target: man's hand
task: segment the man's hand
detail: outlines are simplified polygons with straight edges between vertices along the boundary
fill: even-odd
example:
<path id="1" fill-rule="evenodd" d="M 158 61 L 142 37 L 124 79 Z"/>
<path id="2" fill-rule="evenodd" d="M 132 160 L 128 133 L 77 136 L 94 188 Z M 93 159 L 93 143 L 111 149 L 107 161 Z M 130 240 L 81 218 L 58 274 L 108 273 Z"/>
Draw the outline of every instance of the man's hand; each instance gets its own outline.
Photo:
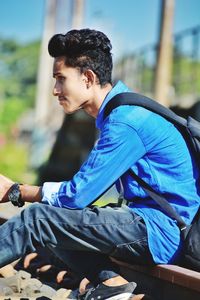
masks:
<path id="1" fill-rule="evenodd" d="M 10 187 L 15 183 L 12 180 L 0 174 L 0 203 L 8 202 L 7 194 L 9 189 L 10 189 Z"/>

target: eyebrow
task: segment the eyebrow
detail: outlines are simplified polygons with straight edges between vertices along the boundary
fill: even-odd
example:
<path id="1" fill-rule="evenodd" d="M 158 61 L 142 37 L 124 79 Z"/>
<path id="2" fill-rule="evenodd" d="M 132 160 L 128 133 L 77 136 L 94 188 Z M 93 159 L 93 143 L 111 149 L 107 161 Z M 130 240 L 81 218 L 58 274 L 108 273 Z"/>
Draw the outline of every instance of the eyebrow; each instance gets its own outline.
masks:
<path id="1" fill-rule="evenodd" d="M 57 77 L 55 76 L 63 75 L 59 72 L 55 72 L 57 73 L 53 73 L 53 78 Z"/>

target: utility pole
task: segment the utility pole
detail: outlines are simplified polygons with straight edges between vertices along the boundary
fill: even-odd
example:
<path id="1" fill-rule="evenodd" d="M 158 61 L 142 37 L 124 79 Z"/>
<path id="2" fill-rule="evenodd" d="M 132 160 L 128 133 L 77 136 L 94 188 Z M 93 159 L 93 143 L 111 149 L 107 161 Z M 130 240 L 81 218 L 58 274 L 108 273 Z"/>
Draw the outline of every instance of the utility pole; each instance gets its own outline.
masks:
<path id="1" fill-rule="evenodd" d="M 57 4 L 55 0 L 48 0 L 46 2 L 45 21 L 43 35 L 42 40 L 40 57 L 39 64 L 37 84 L 36 106 L 35 115 L 35 121 L 37 127 L 46 125 L 47 118 L 49 111 L 50 106 L 50 102 L 52 99 L 52 92 L 51 88 L 52 84 L 52 58 L 48 55 L 47 50 L 48 46 L 48 42 L 51 36 L 55 33 L 56 21 L 56 17 L 55 13 L 56 9 L 56 4 Z"/>
<path id="2" fill-rule="evenodd" d="M 30 165 L 34 168 L 38 168 L 44 161 L 48 155 L 48 151 L 52 146 L 58 129 L 61 125 L 64 117 L 63 111 L 54 98 L 52 94 L 53 86 L 54 83 L 52 75 L 53 67 L 53 60 L 48 53 L 48 43 L 50 38 L 56 33 L 57 27 L 63 27 L 59 32 L 68 30 L 66 25 L 69 17 L 67 13 L 69 10 L 69 0 L 46 0 L 44 29 L 43 32 L 40 55 L 39 62 L 37 84 L 37 89 L 35 111 L 35 124 L 32 136 L 32 141 L 30 157 Z"/>
<path id="3" fill-rule="evenodd" d="M 159 33 L 159 39 L 157 55 L 156 73 L 155 74 L 154 96 L 156 100 L 166 106 L 170 106 L 170 92 L 172 72 L 173 47 L 173 28 L 174 6 L 174 0 L 161 0 L 161 9 Z"/>
<path id="4" fill-rule="evenodd" d="M 74 0 L 73 3 L 73 8 L 72 6 L 73 11 L 72 16 L 73 14 L 72 21 L 72 28 L 75 29 L 80 29 L 82 27 L 83 23 L 84 9 L 85 5 L 85 1 L 83 0 Z"/>

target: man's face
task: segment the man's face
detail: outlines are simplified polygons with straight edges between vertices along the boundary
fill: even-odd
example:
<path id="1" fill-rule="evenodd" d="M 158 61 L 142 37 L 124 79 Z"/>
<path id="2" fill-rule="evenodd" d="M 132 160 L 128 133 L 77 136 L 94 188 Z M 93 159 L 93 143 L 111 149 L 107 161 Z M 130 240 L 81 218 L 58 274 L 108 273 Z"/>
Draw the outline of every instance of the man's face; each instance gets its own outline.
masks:
<path id="1" fill-rule="evenodd" d="M 54 96 L 57 96 L 60 104 L 64 108 L 65 113 L 70 114 L 84 107 L 88 103 L 89 99 L 89 94 L 87 86 L 87 77 L 83 74 L 80 73 L 79 69 L 71 67 L 65 66 L 65 57 L 59 57 L 54 60 L 53 72 L 53 76 L 56 80 L 53 91 Z"/>

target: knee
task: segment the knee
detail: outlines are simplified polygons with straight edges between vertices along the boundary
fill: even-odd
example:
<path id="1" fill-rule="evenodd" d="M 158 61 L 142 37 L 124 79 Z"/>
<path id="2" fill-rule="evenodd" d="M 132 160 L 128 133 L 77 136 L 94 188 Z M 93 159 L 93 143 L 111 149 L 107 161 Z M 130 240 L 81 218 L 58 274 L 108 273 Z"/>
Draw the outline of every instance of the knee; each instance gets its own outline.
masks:
<path id="1" fill-rule="evenodd" d="M 46 210 L 44 206 L 47 206 L 39 203 L 33 203 L 35 204 L 31 204 L 24 209 L 21 214 L 22 214 L 22 217 L 28 221 L 32 221 L 32 220 L 44 217 L 46 214 Z"/>

